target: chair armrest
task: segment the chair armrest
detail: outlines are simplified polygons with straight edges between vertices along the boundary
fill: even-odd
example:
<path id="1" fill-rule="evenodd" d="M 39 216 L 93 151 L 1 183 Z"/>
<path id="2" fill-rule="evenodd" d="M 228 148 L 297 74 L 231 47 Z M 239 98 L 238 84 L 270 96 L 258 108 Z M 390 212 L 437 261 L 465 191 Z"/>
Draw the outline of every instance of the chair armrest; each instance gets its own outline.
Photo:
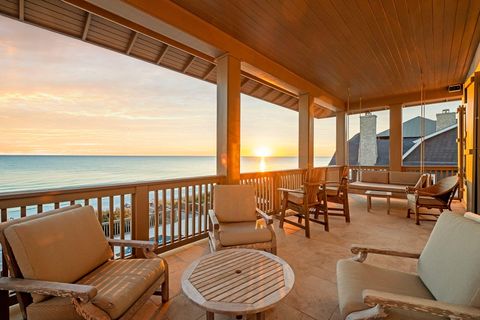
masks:
<path id="1" fill-rule="evenodd" d="M 94 286 L 77 284 L 64 283 L 47 281 L 14 278 L 4 277 L 0 277 L 0 290 L 9 290 L 19 292 L 23 292 L 39 294 L 62 297 L 76 298 L 83 302 L 87 302 L 97 295 L 97 290 Z"/>
<path id="2" fill-rule="evenodd" d="M 208 212 L 212 225 L 214 230 L 218 230 L 219 228 L 219 223 L 214 211 L 212 210 L 214 209 L 209 209 Z"/>
<path id="3" fill-rule="evenodd" d="M 351 247 L 351 252 L 358 255 L 353 259 L 359 262 L 364 262 L 367 257 L 368 253 L 384 255 L 409 258 L 417 259 L 420 257 L 420 253 L 416 253 L 401 251 L 385 248 L 381 248 L 365 245 L 361 245 L 353 244 Z"/>
<path id="4" fill-rule="evenodd" d="M 142 249 L 146 249 L 151 251 L 155 250 L 157 246 L 154 242 L 150 241 L 136 240 L 131 240 L 111 239 L 107 239 L 108 243 L 112 246 L 129 247 Z"/>
<path id="5" fill-rule="evenodd" d="M 305 194 L 305 192 L 301 189 L 293 189 L 281 188 L 276 189 L 279 191 L 286 192 L 296 193 L 301 194 Z"/>
<path id="6" fill-rule="evenodd" d="M 264 219 L 266 224 L 269 225 L 269 224 L 273 224 L 273 218 L 268 215 L 264 212 L 258 208 L 256 208 L 256 211 L 259 216 Z"/>
<path id="7" fill-rule="evenodd" d="M 452 304 L 438 301 L 415 297 L 367 289 L 362 292 L 363 299 L 366 304 L 370 306 L 378 305 L 389 308 L 397 308 L 421 312 L 443 317 L 451 317 L 457 319 L 479 319 L 480 315 L 480 309 L 472 307 Z"/>

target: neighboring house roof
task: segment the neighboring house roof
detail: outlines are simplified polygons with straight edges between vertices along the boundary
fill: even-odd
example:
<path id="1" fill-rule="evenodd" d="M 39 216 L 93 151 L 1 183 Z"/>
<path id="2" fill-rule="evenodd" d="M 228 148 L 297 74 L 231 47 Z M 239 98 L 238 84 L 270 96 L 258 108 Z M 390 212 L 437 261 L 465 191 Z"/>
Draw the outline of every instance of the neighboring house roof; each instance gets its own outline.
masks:
<path id="1" fill-rule="evenodd" d="M 421 115 L 404 122 L 402 128 L 402 133 L 404 138 L 418 137 L 422 136 L 422 119 Z M 427 118 L 423 118 L 425 125 L 425 135 L 433 134 L 436 130 L 436 121 Z M 377 137 L 389 137 L 390 133 L 388 129 L 378 134 L 377 133 Z"/>
<path id="2" fill-rule="evenodd" d="M 458 160 L 457 158 L 458 146 L 456 141 L 457 135 L 457 124 L 451 126 L 433 133 L 425 137 L 423 142 L 424 148 L 424 165 L 456 165 Z M 422 142 L 421 139 L 417 139 L 414 144 L 403 156 L 403 163 L 406 165 L 420 165 L 420 158 Z"/>
<path id="3" fill-rule="evenodd" d="M 425 136 L 424 141 L 425 146 L 424 165 L 457 165 L 457 145 L 456 140 L 457 134 L 456 130 L 457 124 L 451 126 L 438 131 L 433 130 L 429 134 Z M 421 141 L 418 136 L 403 137 L 403 161 L 404 165 L 420 165 L 420 152 Z M 377 153 L 378 155 L 376 165 L 381 166 L 388 166 L 389 162 L 389 146 L 390 142 L 388 129 L 377 135 Z M 360 139 L 360 134 L 356 133 L 348 142 L 349 152 L 349 165 L 358 165 L 358 154 Z M 417 117 L 406 122 L 419 124 L 421 120 Z M 335 153 L 330 162 L 330 165 L 334 165 L 336 161 Z M 436 128 L 436 121 L 433 122 Z M 415 132 L 415 129 L 409 132 Z"/>

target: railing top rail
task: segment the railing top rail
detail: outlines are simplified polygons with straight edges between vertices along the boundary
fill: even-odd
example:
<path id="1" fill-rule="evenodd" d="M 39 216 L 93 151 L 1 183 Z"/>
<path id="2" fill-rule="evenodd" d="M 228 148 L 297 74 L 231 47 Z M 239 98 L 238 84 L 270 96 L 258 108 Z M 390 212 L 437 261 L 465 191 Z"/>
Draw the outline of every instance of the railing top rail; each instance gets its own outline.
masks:
<path id="1" fill-rule="evenodd" d="M 115 191 L 111 193 L 121 194 L 132 193 L 136 187 L 143 187 L 169 185 L 177 185 L 193 183 L 201 181 L 215 182 L 220 181 L 225 177 L 222 176 L 203 176 L 199 177 L 195 177 L 172 179 L 144 181 L 125 183 L 115 183 L 109 184 L 89 185 L 85 186 L 60 188 L 37 190 L 32 190 L 4 193 L 0 193 L 0 201 L 27 198 L 33 198 L 45 196 L 49 196 L 50 197 L 60 195 L 85 193 L 104 191 L 104 192 Z"/>

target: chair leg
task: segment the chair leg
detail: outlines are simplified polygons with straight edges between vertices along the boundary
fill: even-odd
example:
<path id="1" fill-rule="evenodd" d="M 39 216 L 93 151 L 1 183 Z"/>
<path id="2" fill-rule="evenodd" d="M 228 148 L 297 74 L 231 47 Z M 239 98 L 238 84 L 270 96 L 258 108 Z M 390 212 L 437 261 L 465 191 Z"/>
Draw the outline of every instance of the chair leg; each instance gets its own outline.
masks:
<path id="1" fill-rule="evenodd" d="M 407 218 L 410 218 L 411 213 L 411 209 L 407 209 Z"/>
<path id="2" fill-rule="evenodd" d="M 282 209 L 280 217 L 279 228 L 283 228 L 285 217 L 286 212 L 287 200 L 285 197 L 283 200 L 282 207 Z"/>
<path id="3" fill-rule="evenodd" d="M 420 208 L 416 207 L 415 212 L 415 219 L 416 225 L 420 225 L 420 216 L 419 209 Z"/>
<path id="4" fill-rule="evenodd" d="M 307 211 L 305 213 L 305 217 L 304 215 L 305 221 L 305 236 L 308 238 L 310 238 L 310 220 L 308 208 L 307 207 Z"/>
<path id="5" fill-rule="evenodd" d="M 350 223 L 350 216 L 349 207 L 348 196 L 347 196 L 344 201 L 344 211 L 346 223 Z"/>
<path id="6" fill-rule="evenodd" d="M 329 232 L 329 223 L 328 210 L 327 206 L 325 206 L 325 210 L 323 211 L 324 217 L 324 230 L 327 232 Z"/>
<path id="7" fill-rule="evenodd" d="M 161 287 L 162 303 L 164 303 L 168 302 L 169 298 L 169 276 L 168 271 L 169 273 L 168 266 L 169 265 L 166 265 L 165 270 L 165 279 Z"/>

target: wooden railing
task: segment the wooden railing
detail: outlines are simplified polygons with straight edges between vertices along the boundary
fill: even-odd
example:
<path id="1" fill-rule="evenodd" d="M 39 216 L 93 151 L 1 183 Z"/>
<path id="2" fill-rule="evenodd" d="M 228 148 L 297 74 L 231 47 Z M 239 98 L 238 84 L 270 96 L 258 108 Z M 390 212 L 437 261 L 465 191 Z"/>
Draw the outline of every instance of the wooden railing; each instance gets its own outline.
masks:
<path id="1" fill-rule="evenodd" d="M 449 176 L 456 175 L 458 172 L 458 167 L 456 166 L 425 166 L 424 168 L 424 172 L 426 173 L 430 173 L 434 177 L 434 181 L 438 181 L 444 178 Z M 409 166 L 405 166 L 401 169 L 404 171 L 411 172 L 419 172 L 421 168 L 417 167 Z"/>
<path id="2" fill-rule="evenodd" d="M 208 209 L 213 208 L 213 185 L 223 183 L 225 177 L 217 176 L 203 177 L 123 184 L 40 191 L 12 193 L 0 195 L 0 222 L 22 217 L 73 204 L 92 205 L 95 209 L 99 221 L 106 236 L 111 238 L 145 240 L 155 241 L 158 245 L 157 252 L 160 253 L 206 237 L 208 228 Z M 280 209 L 280 193 L 276 190 L 281 187 L 293 189 L 301 187 L 306 170 L 301 169 L 279 171 L 247 173 L 241 174 L 240 183 L 254 185 L 256 190 L 257 207 L 270 214 L 276 214 Z M 434 173 L 438 179 L 456 173 L 456 167 L 425 167 L 426 171 Z M 350 177 L 354 182 L 361 170 L 388 170 L 388 167 L 350 167 Z M 116 256 L 121 257 L 131 254 L 131 248 L 122 248 L 115 252 Z M 403 171 L 419 171 L 419 167 L 404 167 Z M 7 275 L 6 264 L 2 262 L 2 274 Z"/>
<path id="3" fill-rule="evenodd" d="M 257 199 L 257 207 L 269 214 L 277 213 L 280 207 L 280 198 L 277 189 L 282 187 L 293 189 L 299 188 L 302 184 L 303 178 L 306 170 L 302 169 L 296 169 L 292 170 L 288 170 L 264 172 L 244 173 L 240 175 L 240 184 L 247 184 L 255 186 Z"/>
<path id="4" fill-rule="evenodd" d="M 162 252 L 199 239 L 206 236 L 207 226 L 207 210 L 212 208 L 213 185 L 223 182 L 223 177 L 216 176 L 124 184 L 28 192 L 10 193 L 0 195 L 0 222 L 40 213 L 49 210 L 75 204 L 92 205 L 95 209 L 99 221 L 106 236 L 111 238 L 126 239 L 151 240 L 156 241 L 159 246 L 157 251 Z M 131 253 L 131 248 L 124 248 L 115 253 L 121 258 Z"/>
<path id="5" fill-rule="evenodd" d="M 433 180 L 434 182 L 442 179 L 446 177 L 454 175 L 458 173 L 458 166 L 424 166 L 423 172 L 432 174 Z M 350 175 L 349 177 L 350 181 L 357 181 L 360 177 L 360 171 L 387 171 L 390 169 L 386 166 L 350 166 Z M 401 171 L 410 172 L 420 172 L 422 168 L 415 166 L 403 166 Z"/>

